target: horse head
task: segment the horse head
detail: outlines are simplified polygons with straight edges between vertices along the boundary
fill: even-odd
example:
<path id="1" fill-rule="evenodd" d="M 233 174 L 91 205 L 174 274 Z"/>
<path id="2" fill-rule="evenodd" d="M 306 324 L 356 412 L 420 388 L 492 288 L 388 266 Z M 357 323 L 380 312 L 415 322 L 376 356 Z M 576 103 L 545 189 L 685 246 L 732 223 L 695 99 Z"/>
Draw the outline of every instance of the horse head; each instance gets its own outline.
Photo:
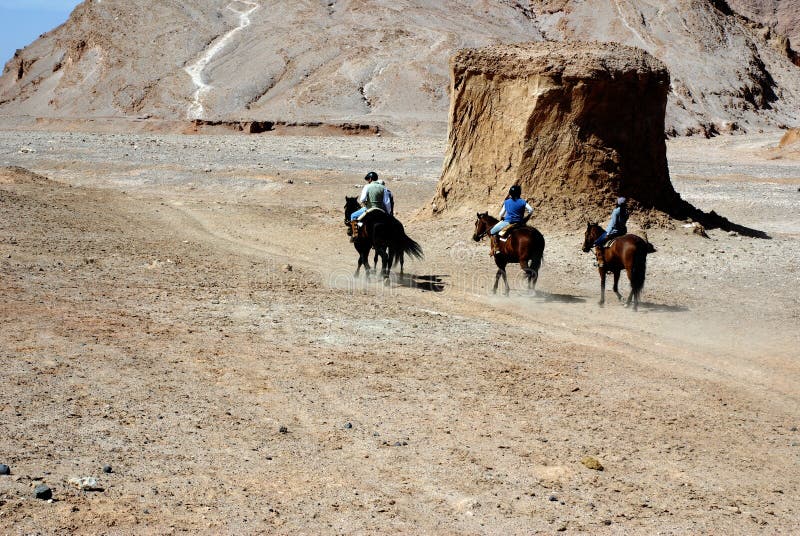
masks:
<path id="1" fill-rule="evenodd" d="M 587 227 L 585 232 L 584 241 L 582 248 L 583 253 L 589 252 L 592 248 L 595 242 L 602 232 L 602 229 L 595 223 L 587 221 Z"/>
<path id="2" fill-rule="evenodd" d="M 358 201 L 356 197 L 345 196 L 346 201 L 344 207 L 344 221 L 347 226 L 351 214 L 360 208 Z"/>
<path id="3" fill-rule="evenodd" d="M 481 240 L 489 231 L 494 224 L 490 222 L 490 217 L 487 212 L 483 213 L 476 213 L 475 231 L 473 235 L 473 240 L 477 242 Z"/>

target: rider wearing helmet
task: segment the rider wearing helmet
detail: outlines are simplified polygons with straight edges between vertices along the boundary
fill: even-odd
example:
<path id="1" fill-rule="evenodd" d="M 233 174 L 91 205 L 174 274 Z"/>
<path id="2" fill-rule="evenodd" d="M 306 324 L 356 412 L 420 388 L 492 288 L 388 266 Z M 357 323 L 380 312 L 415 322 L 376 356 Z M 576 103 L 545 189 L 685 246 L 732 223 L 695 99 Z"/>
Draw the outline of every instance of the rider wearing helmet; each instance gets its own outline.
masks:
<path id="1" fill-rule="evenodd" d="M 384 203 L 384 186 L 378 182 L 378 174 L 371 170 L 364 178 L 367 183 L 362 189 L 361 193 L 358 198 L 358 201 L 363 207 L 352 213 L 350 217 L 350 221 L 355 221 L 366 212 L 369 208 L 379 208 L 388 211 Z"/>
<path id="2" fill-rule="evenodd" d="M 504 202 L 499 215 L 500 221 L 490 231 L 493 246 L 492 255 L 496 249 L 496 237 L 500 232 L 503 229 L 514 223 L 520 223 L 527 220 L 533 212 L 533 209 L 527 201 L 521 199 L 521 187 L 515 184 L 509 188 L 508 196 Z"/>
<path id="3" fill-rule="evenodd" d="M 394 216 L 394 198 L 392 193 L 386 185 L 384 180 L 381 179 L 377 182 L 383 186 L 384 186 L 384 196 L 383 201 L 384 209 L 390 215 Z"/>
<path id="4" fill-rule="evenodd" d="M 621 236 L 627 233 L 627 228 L 626 226 L 629 215 L 627 208 L 627 199 L 624 197 L 618 197 L 615 208 L 612 212 L 609 224 L 604 233 L 595 241 L 594 245 L 601 248 L 604 243 L 609 240 L 618 236 Z"/>

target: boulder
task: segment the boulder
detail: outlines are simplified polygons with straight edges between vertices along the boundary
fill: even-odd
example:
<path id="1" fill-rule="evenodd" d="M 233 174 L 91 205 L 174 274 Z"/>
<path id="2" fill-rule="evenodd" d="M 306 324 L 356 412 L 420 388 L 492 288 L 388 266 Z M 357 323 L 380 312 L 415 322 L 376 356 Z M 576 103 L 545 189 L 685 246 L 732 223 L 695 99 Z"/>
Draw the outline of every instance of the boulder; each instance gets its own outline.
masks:
<path id="1" fill-rule="evenodd" d="M 489 209 L 496 213 L 511 184 L 521 184 L 524 196 L 538 210 L 535 219 L 573 223 L 584 218 L 606 219 L 618 195 L 626 195 L 637 209 L 670 212 L 680 201 L 669 179 L 663 121 L 671 78 L 664 64 L 643 50 L 613 43 L 549 42 L 496 46 L 460 50 L 451 60 L 451 96 L 447 152 L 438 189 L 431 208 L 434 214 L 454 210 L 467 213 Z"/>

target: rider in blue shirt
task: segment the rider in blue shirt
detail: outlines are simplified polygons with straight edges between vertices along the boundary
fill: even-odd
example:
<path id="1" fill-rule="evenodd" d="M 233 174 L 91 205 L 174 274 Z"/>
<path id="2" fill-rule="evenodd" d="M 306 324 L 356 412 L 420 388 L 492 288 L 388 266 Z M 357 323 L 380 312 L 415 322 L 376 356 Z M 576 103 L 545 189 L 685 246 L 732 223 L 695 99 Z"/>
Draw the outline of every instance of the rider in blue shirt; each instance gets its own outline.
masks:
<path id="1" fill-rule="evenodd" d="M 612 212 L 610 222 L 606 229 L 594 243 L 595 246 L 602 248 L 604 242 L 616 237 L 621 236 L 627 233 L 627 228 L 626 226 L 629 214 L 627 210 L 627 200 L 624 196 L 617 199 L 617 206 Z"/>
<path id="2" fill-rule="evenodd" d="M 490 231 L 492 242 L 495 244 L 496 237 L 501 230 L 514 223 L 520 223 L 527 220 L 533 212 L 533 208 L 525 200 L 521 199 L 521 187 L 518 185 L 513 185 L 509 190 L 508 196 L 504 202 L 499 215 L 500 221 Z M 492 253 L 498 248 L 494 247 Z"/>

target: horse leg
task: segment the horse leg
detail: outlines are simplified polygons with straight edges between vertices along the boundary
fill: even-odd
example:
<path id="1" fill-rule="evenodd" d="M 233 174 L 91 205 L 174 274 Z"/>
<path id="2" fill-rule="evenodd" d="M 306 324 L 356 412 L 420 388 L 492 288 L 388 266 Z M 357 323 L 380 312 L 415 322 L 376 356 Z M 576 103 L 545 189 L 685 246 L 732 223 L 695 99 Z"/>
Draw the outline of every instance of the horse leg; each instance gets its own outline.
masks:
<path id="1" fill-rule="evenodd" d="M 533 272 L 529 265 L 529 261 L 526 259 L 518 261 L 521 267 L 526 276 L 527 284 L 527 288 L 529 292 L 532 287 Z"/>
<path id="2" fill-rule="evenodd" d="M 502 272 L 502 276 L 505 287 L 505 296 L 508 296 L 510 292 L 510 287 L 508 281 L 507 274 L 505 269 L 503 269 Z"/>
<path id="3" fill-rule="evenodd" d="M 503 270 L 499 268 L 497 269 L 494 285 L 492 290 L 493 294 L 496 294 L 500 278 L 503 272 Z"/>
<path id="4" fill-rule="evenodd" d="M 614 278 L 613 281 L 613 290 L 620 302 L 623 298 L 622 294 L 619 292 L 618 288 L 618 284 L 620 276 L 620 270 L 614 270 L 613 273 Z"/>
<path id="5" fill-rule="evenodd" d="M 638 296 L 634 289 L 632 277 L 632 268 L 626 268 L 626 272 L 630 283 L 631 283 L 631 290 L 624 307 L 629 307 L 633 299 L 634 305 L 634 311 L 638 311 Z"/>
<path id="6" fill-rule="evenodd" d="M 601 283 L 601 294 L 599 304 L 601 307 L 604 306 L 605 298 L 606 276 L 605 268 L 600 268 L 599 271 Z"/>
<path id="7" fill-rule="evenodd" d="M 385 284 L 389 284 L 390 262 L 389 256 L 387 253 L 385 248 L 380 249 L 380 254 L 382 265 L 382 276 Z"/>
<path id="8" fill-rule="evenodd" d="M 538 281 L 538 270 L 531 267 L 528 269 L 530 270 L 529 275 L 530 275 L 529 284 L 529 288 L 534 291 L 535 294 L 538 295 L 538 291 L 536 291 L 536 285 Z M 529 262 L 533 265 L 533 260 Z"/>

